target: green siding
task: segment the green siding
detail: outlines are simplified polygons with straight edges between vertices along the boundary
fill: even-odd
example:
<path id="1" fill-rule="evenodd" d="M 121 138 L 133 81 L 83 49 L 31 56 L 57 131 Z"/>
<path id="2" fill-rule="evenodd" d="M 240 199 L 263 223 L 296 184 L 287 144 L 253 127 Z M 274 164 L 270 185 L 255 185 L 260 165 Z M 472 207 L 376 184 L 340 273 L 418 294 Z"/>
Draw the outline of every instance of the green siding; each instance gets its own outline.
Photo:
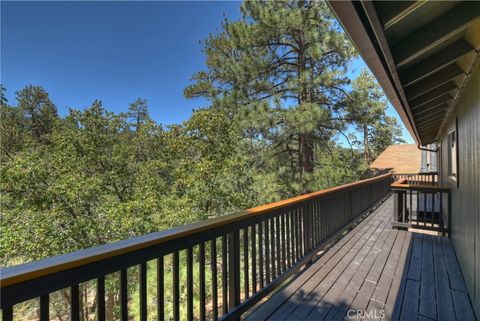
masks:
<path id="1" fill-rule="evenodd" d="M 440 159 L 441 179 L 443 184 L 452 187 L 452 240 L 462 271 L 465 280 L 469 289 L 470 294 L 477 316 L 480 316 L 480 63 L 476 67 L 455 108 L 455 115 L 458 121 L 458 126 L 457 130 L 459 155 L 458 163 L 459 177 L 459 187 L 448 178 L 447 158 L 447 132 L 455 125 L 455 119 L 453 118 L 443 134 L 441 141 L 442 145 Z"/>

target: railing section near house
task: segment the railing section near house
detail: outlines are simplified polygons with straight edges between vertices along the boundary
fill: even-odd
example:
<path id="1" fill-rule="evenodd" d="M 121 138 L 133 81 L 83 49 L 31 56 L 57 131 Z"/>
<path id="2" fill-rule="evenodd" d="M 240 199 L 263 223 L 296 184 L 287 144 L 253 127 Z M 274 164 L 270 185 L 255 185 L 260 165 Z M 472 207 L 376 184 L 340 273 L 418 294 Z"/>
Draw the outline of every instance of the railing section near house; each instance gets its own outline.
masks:
<path id="1" fill-rule="evenodd" d="M 406 178 L 409 182 L 411 184 L 423 185 L 430 184 L 438 184 L 438 173 L 436 172 L 424 172 L 420 173 L 396 173 L 392 174 L 394 181 L 397 181 L 403 178 Z"/>
<path id="2" fill-rule="evenodd" d="M 138 314 L 140 320 L 164 319 L 211 320 L 224 320 L 237 319 L 245 312 L 303 266 L 311 262 L 312 258 L 324 244 L 390 192 L 391 174 L 377 177 L 309 194 L 247 210 L 243 212 L 118 242 L 1 270 L 1 305 L 4 321 L 10 321 L 17 312 L 17 307 L 27 300 L 35 299 L 39 307 L 38 314 L 41 321 L 49 320 L 54 292 L 64 290 L 68 315 L 64 315 L 65 319 L 78 320 L 82 318 L 82 302 L 93 302 L 97 321 L 106 320 L 106 295 L 115 288 L 120 320 L 127 321 L 133 313 Z M 90 300 L 82 296 L 80 290 L 85 282 L 94 283 L 93 291 L 88 293 L 94 299 Z M 146 287 L 153 279 L 156 288 Z M 138 281 L 132 284 L 129 280 L 133 277 Z M 119 286 L 109 286 L 113 283 Z"/>
<path id="3" fill-rule="evenodd" d="M 440 186 L 436 183 L 430 182 L 420 182 L 406 178 L 401 178 L 391 185 L 394 197 L 394 201 L 393 226 L 407 228 L 413 228 L 436 231 L 449 234 L 451 210 L 451 204 L 450 189 L 445 187 Z"/>

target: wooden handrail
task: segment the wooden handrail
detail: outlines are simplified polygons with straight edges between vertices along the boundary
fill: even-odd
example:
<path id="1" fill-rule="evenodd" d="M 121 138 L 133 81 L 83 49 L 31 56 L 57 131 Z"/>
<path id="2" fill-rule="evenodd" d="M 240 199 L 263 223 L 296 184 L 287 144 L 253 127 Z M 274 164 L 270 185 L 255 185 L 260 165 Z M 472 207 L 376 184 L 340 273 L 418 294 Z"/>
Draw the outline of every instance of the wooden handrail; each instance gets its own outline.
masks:
<path id="1" fill-rule="evenodd" d="M 400 172 L 402 173 L 393 172 L 392 175 L 402 176 L 403 175 L 426 175 L 424 176 L 431 175 L 435 175 L 439 173 L 437 172 Z"/>
<path id="2" fill-rule="evenodd" d="M 193 235 L 211 230 L 260 215 L 268 213 L 319 197 L 350 189 L 359 187 L 379 181 L 391 176 L 391 173 L 331 188 L 256 207 L 242 211 L 238 213 L 227 215 L 150 234 L 116 242 L 82 250 L 37 261 L 19 265 L 0 269 L 0 287 L 3 288 L 34 279 L 85 265 L 117 256 L 179 239 L 186 238 Z"/>
<path id="3" fill-rule="evenodd" d="M 395 187 L 400 186 L 406 184 L 408 179 L 406 178 L 401 178 L 390 185 L 392 186 L 390 187 Z"/>
<path id="4" fill-rule="evenodd" d="M 391 184 L 392 189 L 393 188 L 404 189 L 414 189 L 412 190 L 421 189 L 435 190 L 442 191 L 449 191 L 450 189 L 449 187 L 437 185 L 429 184 L 412 184 L 408 183 L 408 178 L 402 178 Z"/>

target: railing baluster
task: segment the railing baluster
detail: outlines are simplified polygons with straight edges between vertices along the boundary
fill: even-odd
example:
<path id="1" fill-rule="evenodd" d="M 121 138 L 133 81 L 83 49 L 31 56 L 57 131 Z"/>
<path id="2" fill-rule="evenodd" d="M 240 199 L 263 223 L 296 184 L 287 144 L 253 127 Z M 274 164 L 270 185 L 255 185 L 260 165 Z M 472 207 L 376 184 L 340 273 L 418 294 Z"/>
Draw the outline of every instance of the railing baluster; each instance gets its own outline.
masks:
<path id="1" fill-rule="evenodd" d="M 315 248 L 317 245 L 318 232 L 317 227 L 317 219 L 316 206 L 316 202 L 314 201 L 312 201 L 312 220 L 313 218 L 312 229 L 313 236 L 312 238 L 313 242 L 312 244 L 312 248 Z M 353 211 L 349 214 L 352 216 L 354 215 Z M 352 202 L 352 198 L 350 196 L 350 202 Z"/>
<path id="2" fill-rule="evenodd" d="M 100 321 L 105 321 L 105 276 L 101 276 L 97 278 L 97 320 Z"/>
<path id="3" fill-rule="evenodd" d="M 79 285 L 77 284 L 70 287 L 70 299 L 71 303 L 70 308 L 70 320 L 73 321 L 79 321 L 80 317 L 80 304 L 79 289 Z"/>
<path id="4" fill-rule="evenodd" d="M 269 221 L 270 227 L 270 240 L 271 248 L 270 252 L 271 256 L 270 260 L 271 266 L 271 277 L 272 281 L 277 277 L 276 270 L 276 257 L 275 228 L 275 218 L 272 217 Z"/>
<path id="5" fill-rule="evenodd" d="M 145 261 L 144 263 L 140 264 L 139 269 L 139 283 L 140 289 L 139 293 L 140 297 L 139 296 L 140 302 L 140 321 L 147 321 L 147 265 Z"/>
<path id="6" fill-rule="evenodd" d="M 286 251 L 285 232 L 285 217 L 288 213 L 287 211 L 287 214 L 283 214 L 278 218 L 281 218 L 281 224 L 280 222 L 281 227 L 281 231 L 280 229 L 281 235 L 281 243 L 282 255 L 281 259 L 282 263 L 281 268 L 282 266 L 282 272 L 286 271 Z"/>
<path id="7" fill-rule="evenodd" d="M 213 320 L 217 320 L 218 318 L 218 293 L 217 272 L 217 256 L 216 243 L 216 239 L 212 239 L 210 245 L 211 243 L 211 256 L 210 260 L 212 277 L 212 303 L 213 307 L 212 312 L 212 316 Z"/>
<path id="8" fill-rule="evenodd" d="M 327 226 L 325 218 L 323 217 L 324 215 L 324 211 L 322 211 L 322 200 L 320 199 L 318 203 L 318 221 L 320 225 L 320 236 L 321 240 L 323 240 L 327 238 Z"/>
<path id="9" fill-rule="evenodd" d="M 281 242 L 280 238 L 281 234 L 280 229 L 280 216 L 276 216 L 275 219 L 276 229 L 275 227 L 276 247 L 276 276 L 278 277 L 281 273 L 281 267 L 282 263 L 281 256 Z"/>
<path id="10" fill-rule="evenodd" d="M 423 193 L 424 197 L 424 210 L 423 208 L 424 212 L 423 216 L 424 218 L 423 225 L 426 226 L 427 209 L 427 197 L 429 195 L 425 192 Z"/>
<path id="11" fill-rule="evenodd" d="M 256 293 L 257 291 L 257 275 L 256 248 L 256 226 L 255 224 L 251 226 L 251 246 L 252 252 L 251 250 L 251 255 L 252 265 L 251 263 L 252 271 L 252 294 Z"/>
<path id="12" fill-rule="evenodd" d="M 302 222 L 303 236 L 303 240 L 304 248 L 302 254 L 303 255 L 304 255 L 308 252 L 309 246 L 309 226 L 308 222 L 309 210 L 309 204 L 307 203 L 302 206 L 302 217 L 303 221 Z"/>
<path id="13" fill-rule="evenodd" d="M 310 209 L 311 208 L 310 212 L 311 222 L 311 250 L 316 247 L 316 218 L 315 207 L 315 203 L 313 200 L 311 203 Z M 350 220 L 354 219 L 353 218 L 353 205 L 348 205 L 351 207 L 351 211 L 349 213 Z M 351 197 L 349 192 L 349 204 L 353 203 L 352 202 Z"/>
<path id="14" fill-rule="evenodd" d="M 205 243 L 201 242 L 199 246 L 199 302 L 200 308 L 199 306 L 200 314 L 200 321 L 205 321 L 206 319 L 206 311 L 205 307 L 206 303 L 205 278 Z"/>
<path id="15" fill-rule="evenodd" d="M 438 194 L 440 195 L 439 206 L 439 227 L 444 228 L 446 228 L 445 223 L 443 219 L 443 193 L 441 192 Z M 445 232 L 442 232 L 442 235 L 445 236 Z"/>
<path id="16" fill-rule="evenodd" d="M 435 196 L 437 196 L 433 193 L 431 193 L 432 197 L 432 205 L 431 216 L 431 220 L 430 222 L 432 227 L 434 227 L 435 215 Z"/>
<path id="17" fill-rule="evenodd" d="M 298 218 L 297 222 L 298 234 L 298 244 L 299 248 L 298 253 L 298 259 L 302 258 L 303 256 L 303 248 L 302 250 L 304 237 L 303 235 L 302 222 L 302 220 L 303 212 L 301 207 L 299 207 L 298 210 Z"/>
<path id="18" fill-rule="evenodd" d="M 317 245 L 318 245 L 322 242 L 323 238 L 322 231 L 321 214 L 320 209 L 320 202 L 316 201 L 316 206 L 317 224 L 317 235 L 318 233 L 317 241 Z"/>
<path id="19" fill-rule="evenodd" d="M 300 229 L 300 209 L 298 208 L 296 208 L 295 213 L 295 243 L 296 249 L 295 247 L 296 257 L 296 261 L 298 261 L 299 260 L 301 256 L 300 249 L 300 244 L 302 241 L 302 235 Z"/>
<path id="20" fill-rule="evenodd" d="M 127 273 L 127 269 L 124 269 L 120 271 L 120 317 L 121 321 L 128 321 L 128 284 Z"/>
<path id="21" fill-rule="evenodd" d="M 420 203 L 420 191 L 417 190 L 416 192 L 417 202 L 417 211 L 416 213 L 417 221 L 420 214 L 420 205 L 419 207 Z"/>
<path id="22" fill-rule="evenodd" d="M 244 278 L 244 296 L 246 300 L 249 296 L 249 269 L 248 242 L 248 227 L 247 227 L 243 229 L 243 264 L 244 272 L 243 270 Z"/>
<path id="23" fill-rule="evenodd" d="M 425 192 L 425 199 L 427 203 L 426 204 L 427 206 L 425 208 L 426 214 L 425 212 L 424 226 L 428 226 L 429 224 L 428 225 L 430 218 L 430 212 L 432 211 L 427 208 L 431 206 L 431 199 L 429 197 L 430 194 L 427 192 Z"/>
<path id="24" fill-rule="evenodd" d="M 290 214 L 291 214 L 290 210 L 286 213 L 285 217 L 286 223 L 285 221 L 286 235 L 286 252 L 287 266 L 289 269 L 291 265 L 290 240 Z"/>
<path id="25" fill-rule="evenodd" d="M 228 311 L 228 289 L 227 270 L 228 266 L 227 251 L 227 240 L 226 235 L 222 236 L 222 308 L 223 306 L 222 313 L 225 315 Z"/>
<path id="26" fill-rule="evenodd" d="M 311 213 L 312 221 L 312 247 L 316 247 L 317 243 L 318 234 L 317 225 L 316 205 L 316 202 L 312 201 L 311 207 L 312 211 Z"/>
<path id="27" fill-rule="evenodd" d="M 187 320 L 192 321 L 193 321 L 193 247 L 192 249 L 191 247 L 187 249 Z"/>
<path id="28" fill-rule="evenodd" d="M 265 254 L 264 256 L 263 235 L 263 222 L 259 222 L 258 227 L 258 238 L 259 248 L 258 246 L 259 252 L 259 275 L 260 289 L 264 287 L 265 283 L 264 282 L 264 260 Z"/>
<path id="29" fill-rule="evenodd" d="M 165 320 L 164 297 L 164 257 L 162 256 L 157 259 L 157 321 L 163 321 Z"/>
<path id="30" fill-rule="evenodd" d="M 265 231 L 265 262 L 266 280 L 266 284 L 269 284 L 271 279 L 270 278 L 270 250 L 269 229 L 269 221 L 265 219 L 264 223 Z"/>
<path id="31" fill-rule="evenodd" d="M 310 244 L 311 236 L 311 231 L 310 210 L 310 205 L 308 201 L 303 208 L 303 221 L 304 219 L 303 225 L 304 235 L 305 233 L 304 240 L 304 247 L 303 254 L 305 255 L 309 252 L 311 248 Z"/>
<path id="32" fill-rule="evenodd" d="M 40 321 L 48 321 L 50 320 L 49 313 L 49 294 L 47 294 L 40 297 Z"/>
<path id="33" fill-rule="evenodd" d="M 172 283 L 173 305 L 173 320 L 176 321 L 180 321 L 179 300 L 179 252 L 174 252 L 172 258 Z"/>
<path id="34" fill-rule="evenodd" d="M 451 192 L 450 189 L 447 193 L 448 201 L 447 208 L 448 226 L 448 231 L 449 237 L 451 237 L 452 229 L 451 223 L 452 209 L 452 203 Z"/>
<path id="35" fill-rule="evenodd" d="M 297 234 L 297 222 L 296 224 L 297 219 L 296 218 L 297 210 L 296 208 L 292 210 L 291 217 L 292 218 L 291 223 L 292 239 L 291 237 L 292 247 L 292 265 L 296 263 L 297 261 L 297 248 L 298 250 L 297 242 L 298 239 Z"/>
<path id="36" fill-rule="evenodd" d="M 292 209 L 291 214 L 290 212 L 291 230 L 291 263 L 293 266 L 296 262 L 296 209 Z"/>
<path id="37" fill-rule="evenodd" d="M 409 193 L 409 201 L 410 205 L 409 212 L 410 218 L 413 214 L 412 199 L 412 191 L 410 188 Z"/>
<path id="38" fill-rule="evenodd" d="M 324 228 L 322 222 L 321 201 L 317 201 L 317 207 L 318 225 L 318 235 L 319 233 L 318 242 L 320 243 L 323 241 L 324 237 Z"/>
<path id="39" fill-rule="evenodd" d="M 11 305 L 10 307 L 6 307 L 2 309 L 2 320 L 5 321 L 13 321 L 13 308 Z"/>
<path id="40" fill-rule="evenodd" d="M 310 250 L 314 250 L 313 249 L 315 246 L 315 206 L 314 202 L 310 202 L 310 216 L 309 214 L 310 220 Z"/>

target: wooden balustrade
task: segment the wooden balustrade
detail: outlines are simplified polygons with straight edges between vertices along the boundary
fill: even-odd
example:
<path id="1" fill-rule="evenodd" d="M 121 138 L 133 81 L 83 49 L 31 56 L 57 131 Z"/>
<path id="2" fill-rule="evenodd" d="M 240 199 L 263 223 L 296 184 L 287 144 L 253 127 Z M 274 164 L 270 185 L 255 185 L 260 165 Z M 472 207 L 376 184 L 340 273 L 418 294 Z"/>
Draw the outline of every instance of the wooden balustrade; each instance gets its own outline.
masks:
<path id="1" fill-rule="evenodd" d="M 391 185 L 393 191 L 394 201 L 394 208 L 392 225 L 396 227 L 407 228 L 412 228 L 436 231 L 445 234 L 450 232 L 451 200 L 450 189 L 431 182 L 421 183 L 415 180 L 411 181 L 407 178 L 401 178 Z"/>
<path id="2" fill-rule="evenodd" d="M 438 184 L 438 173 L 436 172 L 421 172 L 417 173 L 393 173 L 392 176 L 395 182 L 403 178 L 407 179 L 411 185 L 415 184 L 422 185 L 431 184 L 429 185 L 434 185 Z"/>
<path id="3" fill-rule="evenodd" d="M 17 266 L 0 269 L 1 296 L 0 301 L 4 321 L 12 321 L 16 305 L 31 299 L 39 298 L 40 321 L 50 320 L 50 297 L 54 291 L 69 289 L 70 320 L 80 320 L 80 284 L 93 280 L 96 284 L 96 308 L 97 320 L 105 321 L 106 278 L 116 277 L 119 287 L 117 294 L 120 302 L 120 320 L 129 320 L 129 277 L 135 276 L 138 280 L 139 317 L 141 321 L 147 320 L 149 296 L 147 285 L 148 270 L 154 267 L 156 275 L 156 320 L 164 320 L 167 304 L 175 321 L 181 319 L 180 310 L 186 309 L 187 320 L 235 320 L 304 266 L 310 263 L 318 251 L 390 192 L 391 174 L 381 176 L 284 200 L 250 209 L 242 212 L 121 241 Z M 172 300 L 166 301 L 166 270 L 170 271 L 172 288 L 168 296 Z M 186 273 L 180 273 L 181 263 L 186 261 Z M 206 297 L 207 287 L 210 297 Z M 205 278 L 207 269 L 209 278 Z"/>

